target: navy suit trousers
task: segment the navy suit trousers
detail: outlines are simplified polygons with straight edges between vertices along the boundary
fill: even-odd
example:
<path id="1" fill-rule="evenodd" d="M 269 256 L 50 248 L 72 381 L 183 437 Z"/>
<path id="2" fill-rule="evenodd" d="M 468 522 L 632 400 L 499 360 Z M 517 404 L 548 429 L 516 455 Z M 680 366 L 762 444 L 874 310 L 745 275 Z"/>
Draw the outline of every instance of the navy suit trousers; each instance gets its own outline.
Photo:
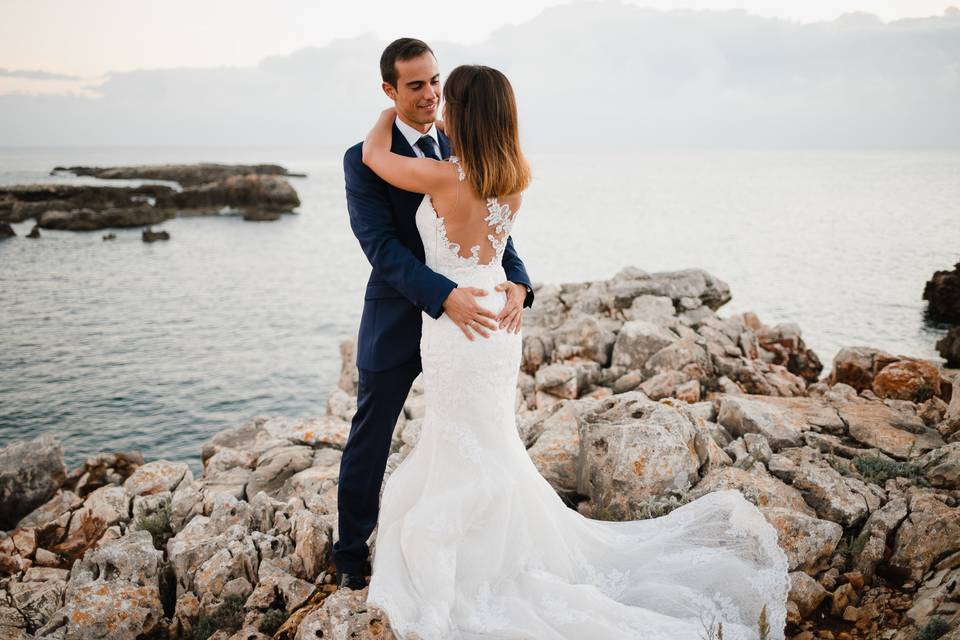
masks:
<path id="1" fill-rule="evenodd" d="M 359 370 L 358 403 L 340 465 L 338 490 L 339 538 L 333 547 L 334 562 L 339 573 L 367 574 L 368 539 L 376 525 L 379 511 L 379 496 L 393 431 L 414 379 L 422 371 L 419 352 L 415 358 L 397 367 L 384 371 Z"/>

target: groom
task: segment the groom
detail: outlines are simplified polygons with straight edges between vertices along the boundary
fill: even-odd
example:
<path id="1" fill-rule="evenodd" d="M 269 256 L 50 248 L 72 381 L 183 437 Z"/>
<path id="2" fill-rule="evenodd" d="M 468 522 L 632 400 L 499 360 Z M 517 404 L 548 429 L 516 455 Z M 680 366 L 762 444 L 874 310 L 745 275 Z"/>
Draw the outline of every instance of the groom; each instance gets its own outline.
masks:
<path id="1" fill-rule="evenodd" d="M 511 311 L 531 306 L 534 296 L 526 270 L 509 237 L 502 262 L 509 283 L 501 286 L 508 299 L 499 316 L 478 304 L 474 297 L 487 292 L 473 287 L 463 287 L 425 266 L 424 248 L 415 223 L 415 215 L 424 194 L 406 192 L 389 185 L 362 163 L 360 143 L 347 150 L 344 160 L 347 203 L 351 227 L 372 267 L 365 293 L 357 347 L 359 377 L 357 407 L 340 464 L 338 494 L 339 538 L 332 549 L 340 587 L 363 589 L 369 565 L 367 541 L 378 520 L 380 490 L 394 428 L 414 378 L 422 371 L 419 349 L 423 311 L 436 319 L 445 313 L 471 340 L 488 336 L 487 330 L 502 328 Z M 409 157 L 448 158 L 451 144 L 434 123 L 439 114 L 440 92 L 438 64 L 428 44 L 413 38 L 401 38 L 388 45 L 380 59 L 383 90 L 396 105 L 397 117 L 393 130 L 392 151 Z"/>

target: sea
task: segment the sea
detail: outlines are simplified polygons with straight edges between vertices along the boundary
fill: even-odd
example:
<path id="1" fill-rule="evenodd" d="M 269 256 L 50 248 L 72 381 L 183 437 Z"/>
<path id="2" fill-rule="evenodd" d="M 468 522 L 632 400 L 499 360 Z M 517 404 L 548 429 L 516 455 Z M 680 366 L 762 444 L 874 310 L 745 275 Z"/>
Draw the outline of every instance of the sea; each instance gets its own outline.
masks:
<path id="1" fill-rule="evenodd" d="M 102 180 L 51 175 L 54 166 L 105 166 L 183 162 L 278 163 L 307 177 L 290 179 L 303 204 L 296 212 L 273 222 L 248 222 L 235 215 L 176 218 L 154 227 L 170 232 L 170 241 L 143 243 L 138 229 L 116 229 L 113 242 L 100 239 L 105 232 L 42 231 L 40 240 L 25 239 L 33 221 L 13 225 L 18 236 L 0 243 L 0 446 L 48 432 L 62 441 L 68 467 L 100 452 L 138 450 L 147 458 L 187 462 L 199 472 L 201 444 L 219 430 L 259 416 L 321 416 L 340 371 L 339 344 L 356 336 L 369 265 L 351 231 L 345 204 L 341 149 L 305 147 L 118 147 L 0 148 L 0 184 L 75 182 L 97 184 Z M 767 325 L 792 321 L 829 371 L 833 357 L 843 346 L 866 345 L 942 363 L 933 345 L 946 329 L 925 320 L 924 284 L 936 270 L 951 269 L 960 259 L 960 152 L 832 152 L 652 151 L 615 155 L 529 155 L 534 177 L 513 230 L 514 243 L 534 282 L 557 283 L 607 279 L 628 264 L 652 272 L 701 267 L 729 284 L 733 299 L 719 310 L 721 316 L 752 310 Z"/>

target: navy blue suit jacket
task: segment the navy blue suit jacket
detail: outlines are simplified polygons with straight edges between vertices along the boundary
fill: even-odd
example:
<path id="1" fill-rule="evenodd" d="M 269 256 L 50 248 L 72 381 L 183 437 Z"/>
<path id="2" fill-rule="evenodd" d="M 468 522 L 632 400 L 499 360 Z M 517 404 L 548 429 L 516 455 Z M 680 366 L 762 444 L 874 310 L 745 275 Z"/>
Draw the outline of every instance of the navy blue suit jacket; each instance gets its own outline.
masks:
<path id="1" fill-rule="evenodd" d="M 442 303 L 458 284 L 426 267 L 423 245 L 414 218 L 424 195 L 401 190 L 387 183 L 362 162 L 361 142 L 347 149 L 344 158 L 346 197 L 351 227 L 372 267 L 366 289 L 358 339 L 357 367 L 373 371 L 387 370 L 418 357 L 423 311 L 438 319 L 443 312 Z M 502 262 L 508 280 L 529 287 L 523 306 L 530 307 L 533 301 L 532 287 L 523 263 L 514 249 L 512 238 L 508 238 Z M 392 152 L 411 157 L 417 156 L 398 128 L 393 125 Z M 450 153 L 449 141 L 438 131 L 442 157 L 447 158 Z"/>

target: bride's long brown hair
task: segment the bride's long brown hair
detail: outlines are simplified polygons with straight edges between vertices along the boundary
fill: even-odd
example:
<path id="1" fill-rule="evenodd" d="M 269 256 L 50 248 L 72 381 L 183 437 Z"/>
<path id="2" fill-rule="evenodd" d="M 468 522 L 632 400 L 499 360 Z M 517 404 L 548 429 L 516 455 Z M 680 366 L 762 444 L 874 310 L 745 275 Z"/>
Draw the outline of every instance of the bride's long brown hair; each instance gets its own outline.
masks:
<path id="1" fill-rule="evenodd" d="M 517 110 L 512 87 L 504 74 L 497 70 L 483 65 L 460 65 L 449 74 L 443 89 L 443 96 L 446 103 L 444 118 L 445 131 L 450 139 L 454 152 L 460 159 L 466 178 L 481 198 L 505 196 L 523 191 L 531 180 L 530 168 L 520 148 Z"/>

